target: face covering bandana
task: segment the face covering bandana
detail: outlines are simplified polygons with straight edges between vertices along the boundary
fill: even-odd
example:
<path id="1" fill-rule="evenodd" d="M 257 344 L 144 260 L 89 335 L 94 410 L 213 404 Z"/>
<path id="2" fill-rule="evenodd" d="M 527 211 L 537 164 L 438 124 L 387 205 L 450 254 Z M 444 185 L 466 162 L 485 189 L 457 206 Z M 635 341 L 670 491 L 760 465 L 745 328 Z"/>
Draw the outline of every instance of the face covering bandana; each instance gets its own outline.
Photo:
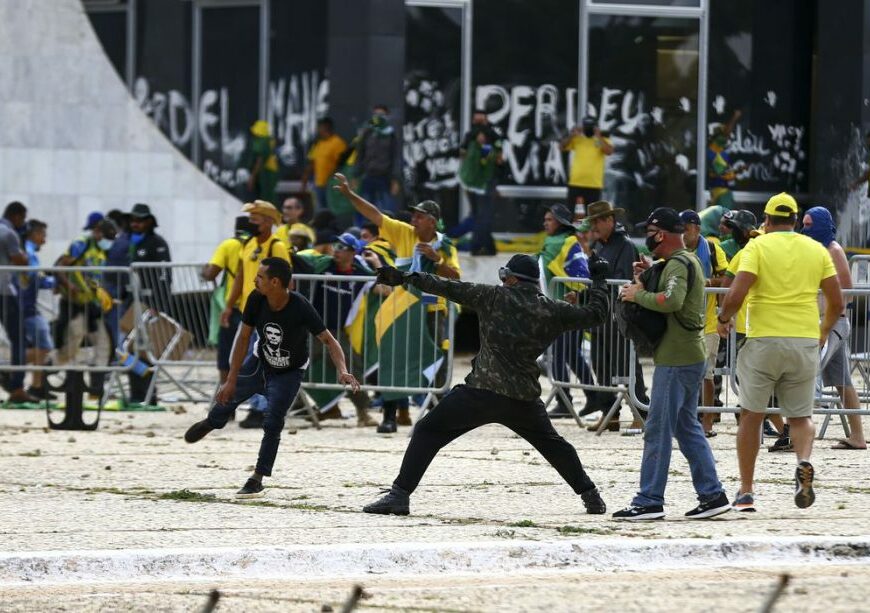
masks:
<path id="1" fill-rule="evenodd" d="M 830 212 L 823 207 L 814 207 L 805 212 L 812 218 L 812 226 L 806 226 L 802 229 L 802 233 L 822 244 L 827 248 L 834 239 L 836 231 Z"/>
<path id="2" fill-rule="evenodd" d="M 144 233 L 132 233 L 130 236 L 130 241 L 133 245 L 137 245 L 143 240 L 145 236 Z"/>

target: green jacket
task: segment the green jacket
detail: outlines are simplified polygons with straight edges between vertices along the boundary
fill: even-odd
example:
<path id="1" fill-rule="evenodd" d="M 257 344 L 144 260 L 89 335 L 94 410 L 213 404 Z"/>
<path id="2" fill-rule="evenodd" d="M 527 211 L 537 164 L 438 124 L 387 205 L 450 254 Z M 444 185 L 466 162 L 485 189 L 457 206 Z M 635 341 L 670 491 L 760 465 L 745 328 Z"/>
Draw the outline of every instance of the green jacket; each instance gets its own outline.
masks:
<path id="1" fill-rule="evenodd" d="M 656 292 L 641 290 L 636 293 L 635 302 L 641 306 L 651 310 L 667 314 L 667 329 L 653 356 L 655 366 L 685 366 L 704 362 L 706 357 L 704 343 L 704 314 L 705 310 L 704 287 L 704 275 L 699 259 L 693 254 L 684 248 L 673 253 L 669 258 L 661 275 Z M 678 255 L 695 267 L 694 282 L 687 292 L 688 270 L 685 264 L 674 259 Z"/>

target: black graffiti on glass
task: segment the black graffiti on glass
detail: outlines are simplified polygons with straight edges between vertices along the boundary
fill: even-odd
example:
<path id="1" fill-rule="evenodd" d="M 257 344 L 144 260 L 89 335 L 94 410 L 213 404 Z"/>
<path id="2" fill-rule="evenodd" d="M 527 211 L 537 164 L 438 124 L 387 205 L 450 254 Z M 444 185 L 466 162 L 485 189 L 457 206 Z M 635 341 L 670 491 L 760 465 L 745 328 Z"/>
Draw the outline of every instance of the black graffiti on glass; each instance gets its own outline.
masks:
<path id="1" fill-rule="evenodd" d="M 286 167 L 294 167 L 304 165 L 306 153 L 316 134 L 316 124 L 318 119 L 328 114 L 329 81 L 316 70 L 312 70 L 271 81 L 268 88 L 267 120 L 273 128 L 278 142 L 277 153 L 282 165 Z"/>
<path id="2" fill-rule="evenodd" d="M 432 190 L 455 187 L 458 183 L 457 174 L 459 167 L 458 151 L 460 139 L 456 104 L 449 105 L 438 81 L 430 79 L 405 79 L 405 123 L 403 127 L 403 141 L 404 179 L 407 184 Z"/>

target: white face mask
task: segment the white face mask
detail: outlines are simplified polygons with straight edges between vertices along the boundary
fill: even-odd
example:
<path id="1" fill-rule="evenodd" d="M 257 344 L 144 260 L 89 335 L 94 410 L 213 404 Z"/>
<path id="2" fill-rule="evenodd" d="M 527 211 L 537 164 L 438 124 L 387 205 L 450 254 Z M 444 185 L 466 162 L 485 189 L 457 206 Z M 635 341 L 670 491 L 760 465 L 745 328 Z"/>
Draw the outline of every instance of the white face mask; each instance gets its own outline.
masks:
<path id="1" fill-rule="evenodd" d="M 104 251 L 108 251 L 113 245 L 114 241 L 111 239 L 104 238 L 99 240 L 97 244 L 100 249 Z"/>

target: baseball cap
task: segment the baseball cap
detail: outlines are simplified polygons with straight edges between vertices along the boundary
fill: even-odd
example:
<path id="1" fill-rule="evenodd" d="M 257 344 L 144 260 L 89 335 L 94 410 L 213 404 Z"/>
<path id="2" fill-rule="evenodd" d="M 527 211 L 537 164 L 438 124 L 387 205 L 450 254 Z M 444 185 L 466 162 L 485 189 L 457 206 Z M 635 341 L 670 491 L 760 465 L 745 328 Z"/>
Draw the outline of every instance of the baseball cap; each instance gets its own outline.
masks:
<path id="1" fill-rule="evenodd" d="M 441 213 L 440 206 L 435 202 L 431 200 L 425 200 L 414 206 L 409 207 L 409 210 L 415 211 L 432 216 L 437 220 L 441 220 Z"/>
<path id="2" fill-rule="evenodd" d="M 540 277 L 540 273 L 538 265 L 535 259 L 528 255 L 524 254 L 515 254 L 508 262 L 506 266 L 499 269 L 499 277 L 502 281 L 509 276 L 514 276 L 522 280 L 533 282 L 538 282 Z"/>
<path id="3" fill-rule="evenodd" d="M 658 207 L 649 216 L 646 221 L 636 225 L 643 230 L 650 225 L 654 225 L 661 230 L 668 232 L 679 233 L 683 232 L 685 229 L 684 223 L 679 215 L 673 208 L 665 207 Z"/>
<path id="4" fill-rule="evenodd" d="M 701 219 L 699 215 L 696 211 L 689 209 L 682 211 L 679 215 L 680 219 L 684 225 L 687 224 L 701 225 Z"/>
<path id="5" fill-rule="evenodd" d="M 320 245 L 332 243 L 336 242 L 337 238 L 334 232 L 330 229 L 318 229 L 316 232 L 316 237 L 314 243 L 315 246 Z"/>
<path id="6" fill-rule="evenodd" d="M 86 230 L 91 230 L 104 219 L 104 215 L 98 211 L 94 211 L 88 214 L 86 224 L 83 229 Z"/>
<path id="7" fill-rule="evenodd" d="M 346 249 L 351 249 L 355 251 L 359 250 L 359 242 L 350 232 L 344 232 L 336 238 L 334 246 L 335 248 Z"/>
<path id="8" fill-rule="evenodd" d="M 794 198 L 785 192 L 781 192 L 768 200 L 764 210 L 765 215 L 774 216 L 781 216 L 786 217 L 789 215 L 798 213 L 798 206 Z"/>

